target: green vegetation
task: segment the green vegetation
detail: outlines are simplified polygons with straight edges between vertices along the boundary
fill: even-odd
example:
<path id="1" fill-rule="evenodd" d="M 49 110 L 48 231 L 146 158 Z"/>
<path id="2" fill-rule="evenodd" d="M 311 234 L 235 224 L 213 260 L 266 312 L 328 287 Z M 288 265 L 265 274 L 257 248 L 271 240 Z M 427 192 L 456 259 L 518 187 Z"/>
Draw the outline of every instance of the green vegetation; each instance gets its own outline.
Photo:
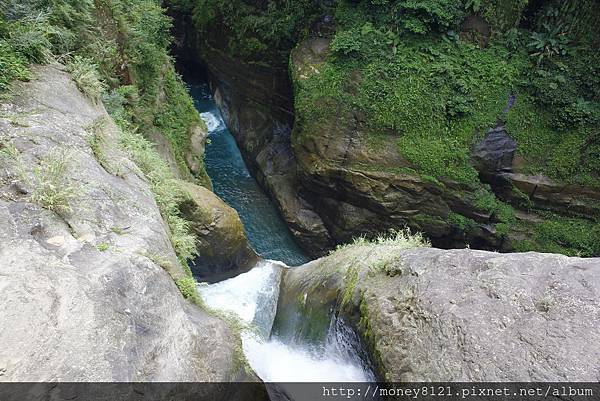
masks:
<path id="1" fill-rule="evenodd" d="M 25 162 L 16 147 L 10 142 L 0 141 L 0 160 L 10 163 L 15 169 L 15 178 L 22 183 L 30 190 L 30 197 L 31 201 L 46 209 L 50 210 L 60 215 L 70 213 L 73 209 L 73 202 L 82 196 L 84 188 L 78 187 L 69 179 L 68 169 L 73 167 L 73 159 L 71 151 L 59 150 L 52 151 L 43 157 L 31 173 L 25 169 Z"/>
<path id="2" fill-rule="evenodd" d="M 195 238 L 190 229 L 190 223 L 182 217 L 179 208 L 186 198 L 186 192 L 180 187 L 179 183 L 174 177 L 168 165 L 157 151 L 152 143 L 136 132 L 129 122 L 120 118 L 116 118 L 116 122 L 120 125 L 122 130 L 120 144 L 133 160 L 150 183 L 161 213 L 168 224 L 170 229 L 171 241 L 178 256 L 183 266 L 187 267 L 187 262 L 196 256 Z"/>
<path id="3" fill-rule="evenodd" d="M 290 50 L 298 36 L 306 31 L 312 20 L 321 7 L 318 1 L 312 0 L 272 0 L 255 4 L 242 0 L 168 0 L 167 5 L 175 9 L 192 15 L 195 27 L 201 31 L 202 36 L 210 40 L 221 41 L 227 37 L 226 47 L 231 54 L 246 60 L 264 63 L 274 62 L 278 64 L 285 63 Z"/>
<path id="4" fill-rule="evenodd" d="M 72 157 L 70 153 L 65 151 L 57 151 L 47 156 L 33 172 L 33 177 L 24 177 L 29 187 L 34 188 L 31 197 L 32 201 L 49 210 L 51 210 L 59 214 L 72 212 L 72 201 L 77 197 L 78 191 L 72 184 L 68 182 L 68 170 Z"/>
<path id="5" fill-rule="evenodd" d="M 190 151 L 190 128 L 203 124 L 183 83 L 174 70 L 172 60 L 168 53 L 171 37 L 170 31 L 171 21 L 165 14 L 158 0 L 52 0 L 28 0 L 24 2 L 4 2 L 0 12 L 0 91 L 8 89 L 9 83 L 17 79 L 26 80 L 31 78 L 29 63 L 42 63 L 56 60 L 64 63 L 81 91 L 95 101 L 101 99 L 110 104 L 115 92 L 123 86 L 128 88 L 129 99 L 128 107 L 134 111 L 131 115 L 142 133 L 157 131 L 169 139 L 182 174 L 187 178 L 192 178 L 186 163 L 186 156 Z M 200 172 L 199 177 L 204 180 L 205 173 Z"/>
<path id="6" fill-rule="evenodd" d="M 1 2 L 0 11 L 0 92 L 10 95 L 10 84 L 15 80 L 27 80 L 32 78 L 30 65 L 57 61 L 65 65 L 80 90 L 94 102 L 102 101 L 122 131 L 119 140 L 120 145 L 136 163 L 150 184 L 162 215 L 169 227 L 171 241 L 183 268 L 188 276 L 177 283 L 183 294 L 195 301 L 195 288 L 187 262 L 196 255 L 195 238 L 190 232 L 189 223 L 180 215 L 179 208 L 185 196 L 168 165 L 145 136 L 160 133 L 168 139 L 183 178 L 205 180 L 205 175 L 202 171 L 194 178 L 186 165 L 186 157 L 191 151 L 190 137 L 192 129 L 204 126 L 182 81 L 175 71 L 168 50 L 171 40 L 171 22 L 159 0 L 27 0 Z M 51 157 L 35 169 L 32 199 L 44 207 L 62 213 L 70 211 L 70 203 L 76 191 L 64 179 L 69 157 Z M 90 146 L 100 164 L 112 173 L 104 131 L 101 123 L 90 128 Z M 107 250 L 106 244 L 98 244 L 98 250 Z"/>
<path id="7" fill-rule="evenodd" d="M 97 249 L 101 252 L 103 252 L 107 251 L 110 247 L 110 245 L 106 243 L 101 243 L 97 245 Z"/>
<path id="8" fill-rule="evenodd" d="M 356 123 L 355 115 L 361 116 L 360 133 L 368 136 L 375 153 L 378 147 L 395 145 L 419 176 L 428 176 L 437 181 L 457 181 L 469 187 L 473 206 L 489 215 L 498 236 L 505 236 L 518 226 L 513 207 L 497 199 L 489 187 L 481 183 L 470 159 L 471 147 L 492 127 L 499 122 L 505 123 L 509 134 L 518 140 L 518 153 L 524 174 L 541 174 L 570 183 L 600 188 L 600 70 L 600 52 L 589 49 L 599 46 L 592 37 L 598 33 L 600 6 L 590 1 L 548 2 L 527 12 L 534 17 L 517 26 L 528 1 L 509 2 L 472 0 L 463 3 L 432 0 L 408 1 L 340 1 L 335 10 L 337 29 L 330 46 L 331 52 L 325 61 L 311 69 L 304 68 L 293 77 L 296 94 L 297 124 L 293 140 L 300 144 L 325 129 L 352 132 Z M 579 223 L 561 225 L 556 215 L 544 214 L 549 226 L 563 227 L 551 236 L 543 226 L 537 227 L 536 238 L 531 248 L 589 255 L 598 239 L 596 230 L 580 230 Z M 458 33 L 465 15 L 476 14 L 491 25 L 489 36 L 485 41 L 472 41 Z M 473 230 L 477 222 L 453 212 L 447 222 L 463 231 Z M 514 204 L 533 211 L 530 199 L 524 195 Z M 516 104 L 506 112 L 510 94 L 516 95 Z M 600 223 L 591 221 L 585 225 L 595 227 Z"/>
<path id="9" fill-rule="evenodd" d="M 476 222 L 473 220 L 462 215 L 457 213 L 451 212 L 448 217 L 448 221 L 451 225 L 460 229 L 461 230 L 466 232 L 476 226 Z"/>
<path id="10" fill-rule="evenodd" d="M 175 282 L 180 291 L 184 297 L 192 302 L 198 306 L 202 306 L 203 302 L 198 293 L 196 287 L 197 283 L 194 278 L 190 277 L 181 278 L 176 280 Z"/>
<path id="11" fill-rule="evenodd" d="M 583 183 L 598 182 L 598 161 L 594 154 L 590 158 L 584 148 L 585 144 L 598 135 L 599 85 L 589 76 L 598 76 L 598 53 L 573 48 L 557 51 L 543 44 L 541 50 L 551 52 L 539 61 L 539 43 L 528 54 L 526 32 L 521 32 L 519 50 L 511 50 L 506 44 L 506 35 L 501 32 L 486 48 L 459 39 L 452 32 L 432 33 L 444 29 L 459 29 L 457 21 L 465 14 L 454 9 L 459 2 L 429 1 L 380 1 L 381 13 L 373 11 L 373 4 L 342 2 L 336 11 L 340 27 L 331 44 L 332 54 L 318 74 L 312 74 L 306 79 L 296 79 L 296 102 L 303 134 L 319 132 L 318 126 L 332 118 L 345 125 L 353 123 L 347 116 L 357 109 L 366 113 L 366 128 L 369 135 L 376 137 L 392 133 L 400 136 L 398 143 L 401 154 L 421 172 L 437 178 L 444 177 L 467 183 L 478 183 L 477 174 L 470 164 L 470 149 L 474 142 L 499 120 L 504 119 L 503 111 L 510 93 L 518 94 L 517 105 L 507 115 L 509 132 L 524 144 L 518 148 L 532 173 L 544 173 L 552 177 Z M 408 2 L 418 14 L 395 12 L 406 9 Z M 482 3 L 477 9 L 488 10 Z M 552 30 L 564 26 L 557 23 Z M 540 112 L 540 103 L 547 112 Z"/>
<path id="12" fill-rule="evenodd" d="M 77 56 L 76 56 L 68 62 L 67 68 L 79 89 L 83 93 L 95 102 L 99 100 L 105 89 L 105 84 L 100 79 L 97 65 L 94 64 L 92 60 Z"/>
<path id="13" fill-rule="evenodd" d="M 545 221 L 533 224 L 533 236 L 525 240 L 515 244 L 516 249 L 523 252 L 528 251 L 540 251 L 554 253 L 561 253 L 571 256 L 590 257 L 600 255 L 600 223 L 581 219 L 564 217 L 546 212 L 544 212 Z"/>
<path id="14" fill-rule="evenodd" d="M 352 243 L 344 245 L 339 245 L 334 252 L 346 249 L 350 247 L 366 247 L 374 245 L 380 245 L 394 247 L 394 251 L 401 249 L 409 249 L 421 247 L 429 247 L 431 245 L 427 239 L 423 237 L 422 233 L 413 233 L 408 229 L 404 229 L 402 230 L 390 230 L 390 232 L 386 234 L 382 234 L 372 239 L 362 236 L 355 238 Z"/>
<path id="15" fill-rule="evenodd" d="M 340 305 L 341 310 L 350 303 L 354 294 L 359 277 L 359 271 L 360 269 L 356 266 L 350 266 L 346 273 L 344 284 L 344 289 L 341 300 Z"/>

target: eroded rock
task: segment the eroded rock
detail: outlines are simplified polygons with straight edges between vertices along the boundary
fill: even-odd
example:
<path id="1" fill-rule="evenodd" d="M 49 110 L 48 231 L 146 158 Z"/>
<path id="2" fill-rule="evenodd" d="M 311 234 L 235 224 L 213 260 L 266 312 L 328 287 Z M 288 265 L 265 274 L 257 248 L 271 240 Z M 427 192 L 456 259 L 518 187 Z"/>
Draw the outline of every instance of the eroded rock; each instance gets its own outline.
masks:
<path id="1" fill-rule="evenodd" d="M 36 80 L 18 85 L 13 98 L 0 106 L 0 142 L 4 145 L 0 157 L 0 309 L 0 381 L 228 381 L 240 378 L 243 372 L 238 350 L 239 339 L 225 323 L 184 300 L 173 279 L 185 277 L 170 243 L 168 232 L 149 186 L 140 170 L 116 145 L 117 129 L 101 105 L 96 105 L 83 96 L 69 76 L 59 66 L 35 67 Z"/>
<path id="2" fill-rule="evenodd" d="M 468 250 L 443 250 L 428 248 L 405 250 L 397 245 L 362 245 L 348 247 L 325 258 L 286 272 L 282 284 L 281 308 L 295 309 L 305 317 L 302 331 L 309 333 L 320 330 L 319 322 L 325 321 L 330 309 L 350 323 L 360 335 L 370 353 L 380 379 L 394 381 L 597 381 L 600 376 L 597 362 L 600 358 L 600 334 L 597 324 L 600 319 L 600 259 L 583 259 L 540 253 L 505 254 Z"/>

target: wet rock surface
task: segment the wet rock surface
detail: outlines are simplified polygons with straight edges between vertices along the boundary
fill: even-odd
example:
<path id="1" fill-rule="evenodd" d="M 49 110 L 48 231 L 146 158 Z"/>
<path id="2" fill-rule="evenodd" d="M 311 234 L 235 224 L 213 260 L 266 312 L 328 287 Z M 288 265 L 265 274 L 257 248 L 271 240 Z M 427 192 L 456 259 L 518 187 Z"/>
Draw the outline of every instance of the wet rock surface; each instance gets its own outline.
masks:
<path id="1" fill-rule="evenodd" d="M 597 324 L 600 318 L 600 259 L 583 259 L 540 253 L 506 254 L 467 250 L 443 250 L 428 248 L 405 250 L 398 246 L 353 245 L 324 258 L 285 273 L 280 304 L 294 307 L 304 315 L 306 332 L 317 329 L 331 310 L 349 322 L 360 335 L 371 356 L 381 381 L 597 381 L 600 376 L 597 362 L 600 358 L 600 339 Z"/>
<path id="2" fill-rule="evenodd" d="M 148 184 L 140 171 L 116 145 L 117 129 L 101 106 L 84 97 L 60 66 L 35 67 L 36 80 L 18 85 L 12 98 L 0 106 L 0 139 L 3 148 L 0 157 L 0 286 L 2 297 L 0 304 L 0 381 L 227 381 L 239 378 L 240 366 L 235 348 L 239 340 L 225 323 L 184 300 L 173 280 L 184 276 L 170 242 L 168 232 Z M 103 152 L 91 145 L 98 136 L 102 137 Z"/>

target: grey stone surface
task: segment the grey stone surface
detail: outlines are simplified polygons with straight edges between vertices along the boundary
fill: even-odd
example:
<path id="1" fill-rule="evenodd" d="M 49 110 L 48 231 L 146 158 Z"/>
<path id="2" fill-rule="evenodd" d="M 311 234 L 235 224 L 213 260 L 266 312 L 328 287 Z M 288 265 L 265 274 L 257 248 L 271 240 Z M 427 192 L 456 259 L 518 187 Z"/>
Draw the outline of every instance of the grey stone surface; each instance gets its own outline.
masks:
<path id="1" fill-rule="evenodd" d="M 477 143 L 474 147 L 472 156 L 476 167 L 478 171 L 487 173 L 508 172 L 512 171 L 513 160 L 517 147 L 517 142 L 509 136 L 505 128 L 501 126 L 489 130 L 484 139 Z"/>
<path id="2" fill-rule="evenodd" d="M 60 66 L 35 67 L 36 80 L 17 85 L 12 99 L 0 104 L 0 284 L 0 381 L 225 381 L 235 379 L 240 368 L 235 351 L 240 342 L 225 323 L 184 300 L 172 279 L 183 275 L 169 240 L 168 229 L 162 219 L 148 184 L 139 170 L 115 145 L 117 131 L 103 107 L 87 100 Z M 67 169 L 57 181 L 60 188 L 71 188 L 66 207 L 52 211 L 35 196 L 46 176 L 43 169 L 59 158 L 67 162 Z M 103 136 L 101 157 L 90 146 L 94 134 Z"/>
<path id="3" fill-rule="evenodd" d="M 347 320 L 359 333 L 371 355 L 380 379 L 405 381 L 600 381 L 600 259 L 584 259 L 541 253 L 505 254 L 468 250 L 442 250 L 430 248 L 403 250 L 397 246 L 354 245 L 325 258 L 286 272 L 282 286 L 282 305 L 297 303 L 296 307 L 307 316 L 319 316 L 315 311 L 331 308 Z M 318 321 L 306 325 L 318 326 Z"/>

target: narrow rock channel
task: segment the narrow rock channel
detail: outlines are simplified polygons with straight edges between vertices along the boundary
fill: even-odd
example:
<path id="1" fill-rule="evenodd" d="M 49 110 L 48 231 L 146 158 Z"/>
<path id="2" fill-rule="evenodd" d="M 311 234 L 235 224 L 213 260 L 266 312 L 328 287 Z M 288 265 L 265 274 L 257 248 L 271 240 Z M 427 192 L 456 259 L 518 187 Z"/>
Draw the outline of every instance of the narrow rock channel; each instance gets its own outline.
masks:
<path id="1" fill-rule="evenodd" d="M 233 318 L 246 327 L 242 336 L 244 352 L 251 366 L 265 382 L 355 381 L 371 381 L 375 379 L 367 359 L 362 356 L 359 338 L 340 320 L 332 318 L 329 329 L 319 341 L 281 335 L 280 332 L 295 332 L 294 328 L 274 326 L 282 273 L 284 269 L 305 263 L 309 260 L 296 243 L 277 210 L 248 171 L 235 141 L 224 123 L 219 110 L 212 98 L 208 83 L 198 79 L 190 82 L 190 90 L 196 106 L 208 126 L 210 142 L 207 146 L 205 160 L 207 171 L 213 183 L 215 193 L 237 210 L 245 226 L 250 243 L 264 260 L 249 272 L 215 284 L 199 283 L 198 289 L 205 303 L 213 309 L 233 314 Z M 293 319 L 278 319 L 289 325 Z"/>

